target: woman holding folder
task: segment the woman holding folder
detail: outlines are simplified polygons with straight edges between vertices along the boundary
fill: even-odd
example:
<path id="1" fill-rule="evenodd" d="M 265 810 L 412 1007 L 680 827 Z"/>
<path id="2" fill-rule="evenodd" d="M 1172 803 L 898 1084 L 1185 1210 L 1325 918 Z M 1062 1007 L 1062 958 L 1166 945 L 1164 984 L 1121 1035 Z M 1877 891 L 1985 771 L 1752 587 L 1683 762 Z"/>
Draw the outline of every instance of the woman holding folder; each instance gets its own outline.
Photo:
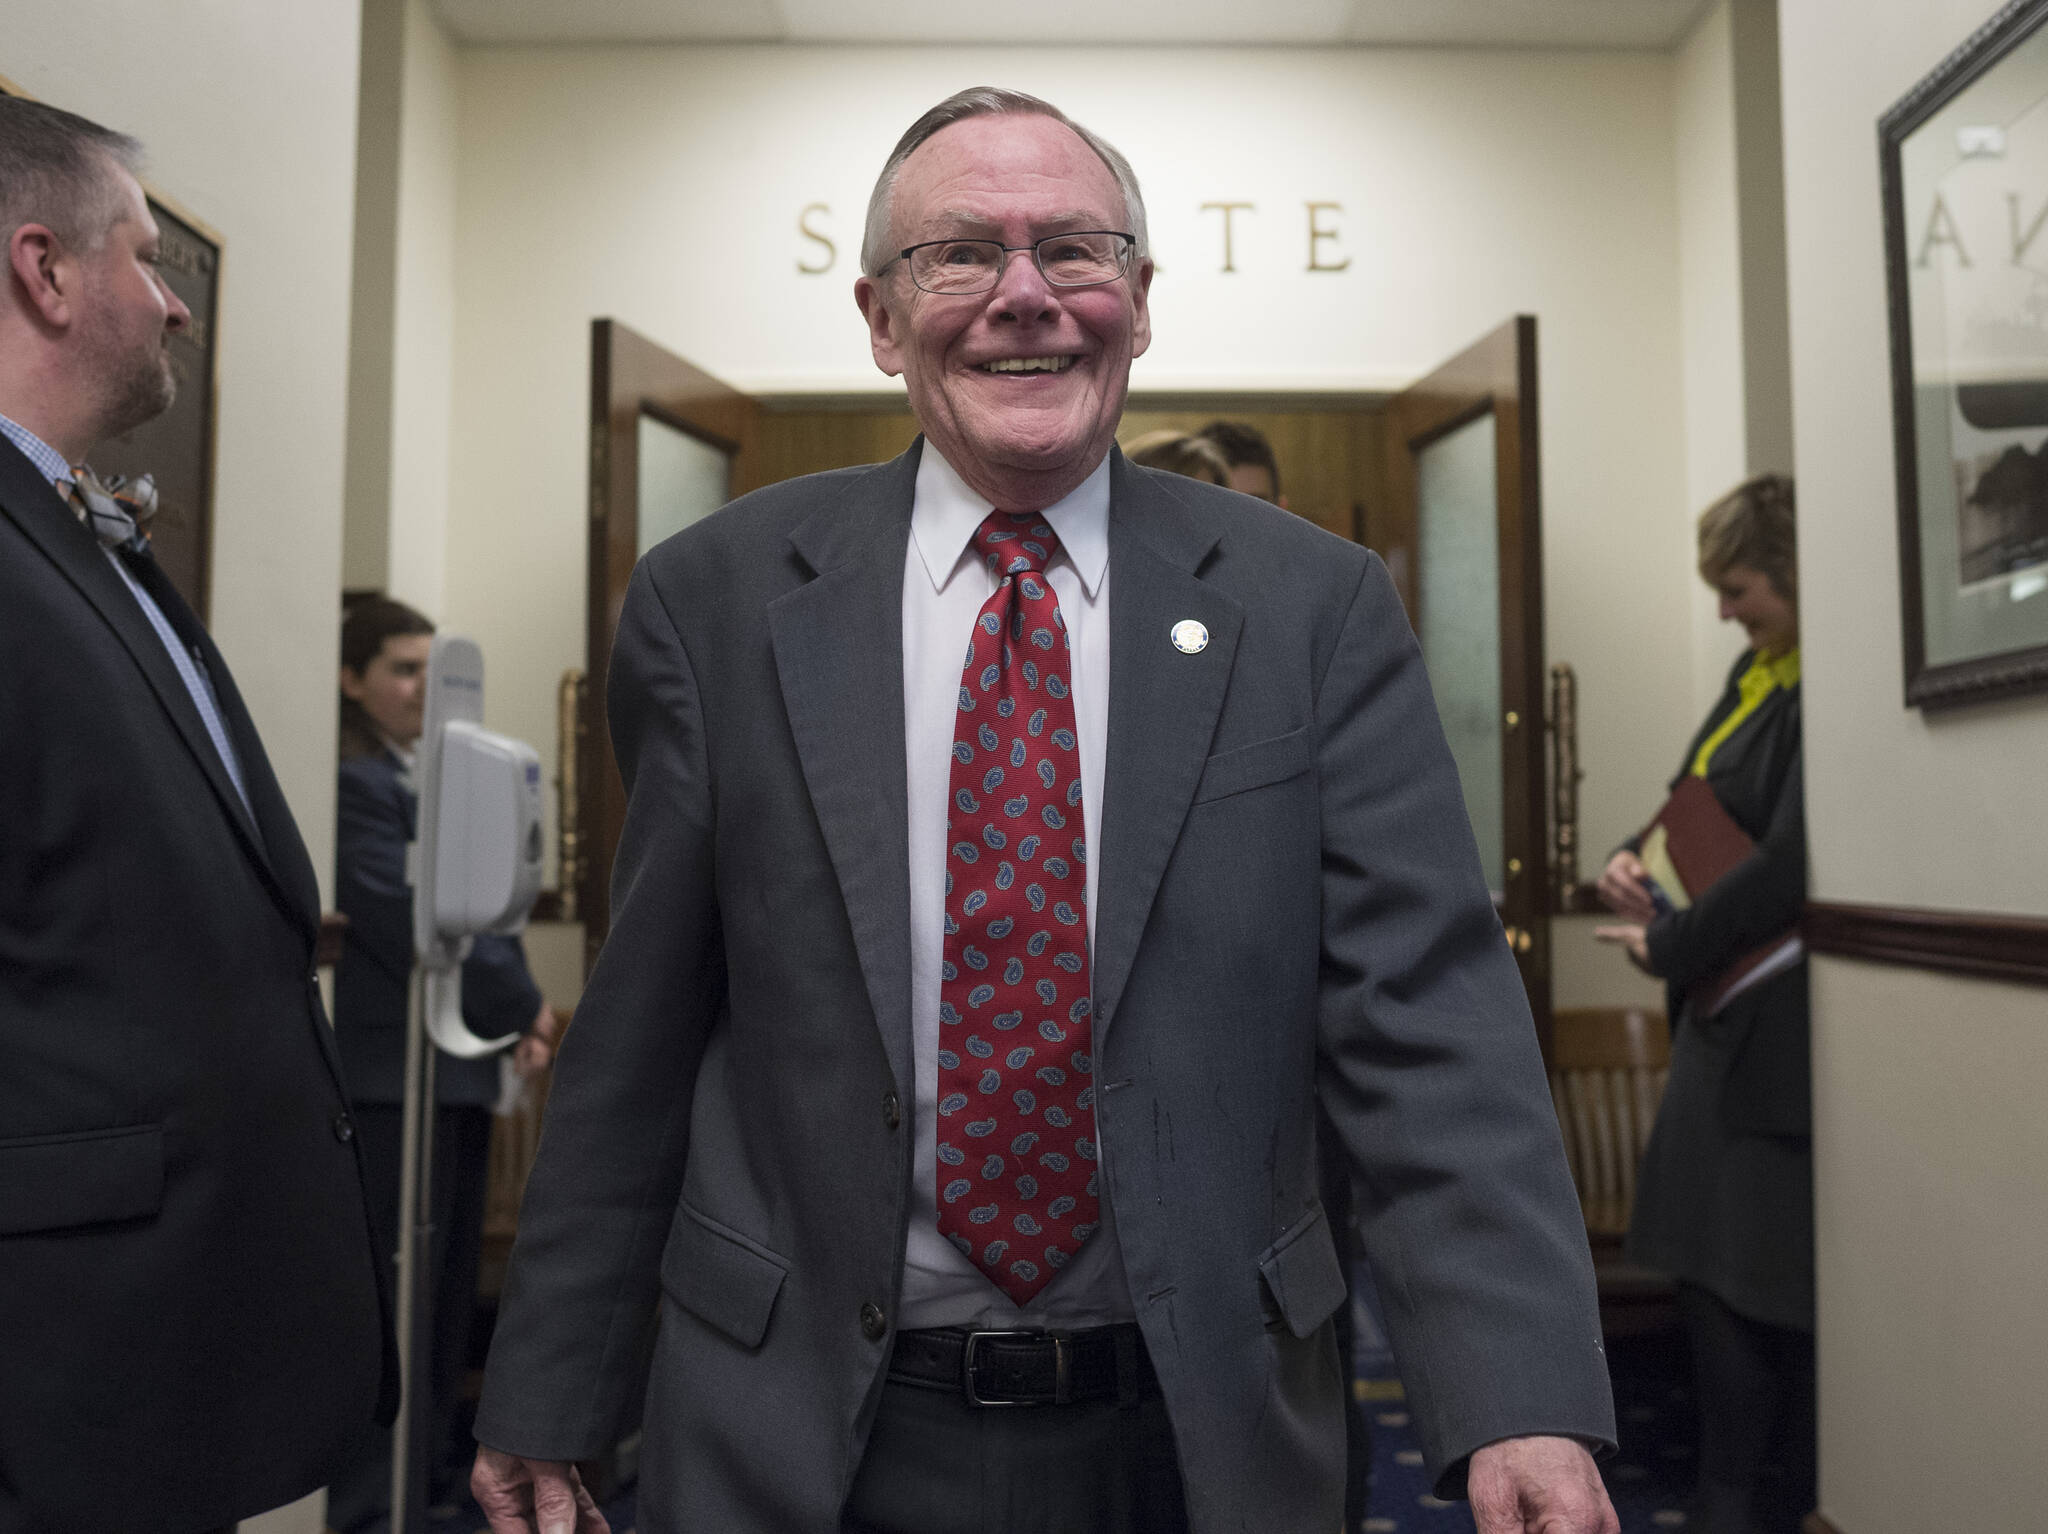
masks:
<path id="1" fill-rule="evenodd" d="M 1630 1259 L 1674 1275 L 1694 1355 L 1702 1434 L 1694 1534 L 1795 1533 L 1814 1500 L 1813 1232 L 1807 963 L 1796 932 L 1806 886 L 1793 483 L 1781 475 L 1752 478 L 1707 509 L 1699 519 L 1699 573 L 1719 593 L 1721 618 L 1742 623 L 1750 642 L 1685 755 L 1669 801 L 1648 828 L 1615 853 L 1598 883 L 1602 899 L 1624 922 L 1598 931 L 1666 984 L 1674 1047 L 1667 1091 L 1643 1166 L 1628 1243 Z"/>

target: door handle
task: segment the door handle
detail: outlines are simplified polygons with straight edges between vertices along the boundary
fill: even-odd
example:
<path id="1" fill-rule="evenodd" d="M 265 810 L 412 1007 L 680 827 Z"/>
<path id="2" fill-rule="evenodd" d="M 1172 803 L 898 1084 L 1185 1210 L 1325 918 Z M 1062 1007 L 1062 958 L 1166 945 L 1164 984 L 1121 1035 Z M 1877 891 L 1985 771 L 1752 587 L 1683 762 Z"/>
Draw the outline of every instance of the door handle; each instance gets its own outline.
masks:
<path id="1" fill-rule="evenodd" d="M 1514 925 L 1509 925 L 1504 928 L 1504 934 L 1512 951 L 1518 954 L 1526 954 L 1531 951 L 1533 940 L 1531 932 Z"/>

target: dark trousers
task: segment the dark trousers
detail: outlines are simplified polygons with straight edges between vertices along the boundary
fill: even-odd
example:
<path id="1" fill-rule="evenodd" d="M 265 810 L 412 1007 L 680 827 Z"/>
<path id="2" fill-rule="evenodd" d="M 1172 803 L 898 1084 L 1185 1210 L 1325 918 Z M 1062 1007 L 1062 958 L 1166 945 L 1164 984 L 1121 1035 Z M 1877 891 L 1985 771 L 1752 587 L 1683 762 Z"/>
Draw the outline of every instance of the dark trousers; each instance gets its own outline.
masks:
<path id="1" fill-rule="evenodd" d="M 959 1391 L 891 1379 L 885 1385 L 876 1420 L 845 1511 L 842 1534 L 1184 1534 L 1188 1526 L 1178 1461 L 1164 1403 L 1155 1388 L 1127 1407 L 1112 1400 L 1060 1406 L 975 1407 Z"/>
<path id="2" fill-rule="evenodd" d="M 466 1367 L 480 1260 L 491 1115 L 487 1107 L 443 1104 L 436 1109 L 431 1196 L 434 1232 L 428 1253 L 434 1298 L 432 1358 L 424 1362 L 434 1420 L 433 1440 L 438 1455 L 459 1455 L 460 1446 L 452 1444 L 452 1418 Z M 355 1104 L 352 1113 L 365 1156 L 367 1201 L 378 1253 L 394 1264 L 398 1241 L 403 1111 L 397 1104 Z M 392 1469 L 391 1434 L 387 1428 L 367 1431 L 350 1468 L 329 1487 L 328 1525 L 342 1534 L 359 1534 L 388 1526 Z"/>
<path id="3" fill-rule="evenodd" d="M 1694 1512 L 1687 1525 L 1692 1534 L 1798 1534 L 1803 1517 L 1816 1504 L 1816 1389 L 1814 1338 L 1810 1332 L 1766 1324 L 1740 1315 L 1703 1287 L 1680 1283 L 1679 1303 L 1692 1346 L 1701 1429 L 1701 1450 Z"/>

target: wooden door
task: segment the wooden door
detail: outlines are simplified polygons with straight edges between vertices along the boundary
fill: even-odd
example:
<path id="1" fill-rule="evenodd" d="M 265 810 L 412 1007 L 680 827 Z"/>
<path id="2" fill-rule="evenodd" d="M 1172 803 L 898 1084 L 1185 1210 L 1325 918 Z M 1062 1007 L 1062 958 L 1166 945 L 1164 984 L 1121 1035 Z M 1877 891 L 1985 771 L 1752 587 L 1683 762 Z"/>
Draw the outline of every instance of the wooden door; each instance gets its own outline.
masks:
<path id="1" fill-rule="evenodd" d="M 760 404 L 615 320 L 599 318 L 592 325 L 589 486 L 590 510 L 585 701 L 577 724 L 578 912 L 584 924 L 586 973 L 608 929 L 610 875 L 625 813 L 625 792 L 610 745 L 604 687 L 620 612 L 634 564 L 651 545 L 762 481 L 759 444 Z"/>
<path id="2" fill-rule="evenodd" d="M 1421 642 L 1460 774 L 1487 878 L 1517 960 L 1547 1057 L 1549 1045 L 1551 972 L 1543 688 L 1545 671 L 1536 372 L 1536 321 L 1520 315 L 1480 340 L 1389 401 L 1384 418 L 1386 494 L 1367 516 L 1367 541 L 1386 558 Z"/>

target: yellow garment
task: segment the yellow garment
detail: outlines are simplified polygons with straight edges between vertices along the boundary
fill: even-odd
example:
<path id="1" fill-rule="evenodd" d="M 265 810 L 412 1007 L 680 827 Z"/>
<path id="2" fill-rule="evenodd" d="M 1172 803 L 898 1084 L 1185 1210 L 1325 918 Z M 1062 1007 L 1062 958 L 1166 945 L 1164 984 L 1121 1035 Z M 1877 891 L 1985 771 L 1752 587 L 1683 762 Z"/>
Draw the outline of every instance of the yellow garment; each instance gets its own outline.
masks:
<path id="1" fill-rule="evenodd" d="M 1738 681 L 1739 699 L 1738 704 L 1698 748 L 1690 768 L 1691 776 L 1706 777 L 1711 758 L 1720 745 L 1777 690 L 1790 688 L 1800 683 L 1800 651 L 1796 646 L 1781 656 L 1771 657 L 1759 652 Z"/>

